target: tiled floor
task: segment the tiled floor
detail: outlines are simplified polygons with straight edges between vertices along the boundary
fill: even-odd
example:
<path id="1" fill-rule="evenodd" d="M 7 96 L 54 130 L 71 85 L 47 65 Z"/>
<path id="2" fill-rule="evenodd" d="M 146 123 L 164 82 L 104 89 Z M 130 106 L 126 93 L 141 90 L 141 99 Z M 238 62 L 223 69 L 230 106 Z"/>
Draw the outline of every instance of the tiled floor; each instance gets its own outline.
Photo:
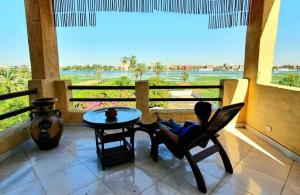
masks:
<path id="1" fill-rule="evenodd" d="M 201 194 L 197 189 L 195 180 L 190 167 L 185 159 L 181 160 L 176 159 L 165 147 L 161 147 L 159 152 L 160 157 L 158 162 L 153 162 L 149 156 L 150 148 L 150 141 L 148 136 L 141 132 L 136 132 L 136 163 L 129 163 L 109 168 L 103 172 L 95 152 L 94 135 L 93 131 L 82 127 L 66 127 L 61 142 L 58 148 L 48 151 L 39 151 L 32 140 L 28 140 L 20 151 L 0 163 L 0 194 L 31 194 L 51 194 L 55 195 L 64 194 L 124 194 Z M 208 189 L 208 194 L 300 194 L 300 165 L 285 156 L 260 139 L 243 129 L 222 130 L 220 139 L 231 159 L 234 170 L 234 174 L 228 174 L 224 171 L 222 163 L 218 154 L 212 156 L 199 163 Z M 195 148 L 195 152 L 201 148 Z"/>

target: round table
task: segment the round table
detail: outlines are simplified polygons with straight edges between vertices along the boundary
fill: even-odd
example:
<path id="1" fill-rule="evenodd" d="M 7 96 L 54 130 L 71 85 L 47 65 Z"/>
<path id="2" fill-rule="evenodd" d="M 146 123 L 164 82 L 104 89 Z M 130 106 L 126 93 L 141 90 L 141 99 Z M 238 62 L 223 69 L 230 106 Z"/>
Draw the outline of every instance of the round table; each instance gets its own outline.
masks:
<path id="1" fill-rule="evenodd" d="M 117 111 L 117 115 L 115 119 L 107 119 L 105 112 L 108 108 L 104 108 L 92 111 L 86 112 L 83 116 L 83 122 L 84 126 L 94 129 L 95 133 L 96 147 L 96 151 L 98 156 L 101 160 L 103 171 L 106 166 L 117 164 L 130 161 L 134 162 L 134 124 L 139 121 L 142 112 L 137 109 L 126 107 L 114 107 Z M 120 141 L 123 143 L 116 147 L 110 148 L 105 148 L 105 143 L 115 142 L 116 141 Z M 114 130 L 115 128 L 115 132 L 108 134 L 104 131 L 109 130 Z M 130 137 L 130 142 L 126 141 L 126 137 Z M 121 128 L 122 131 L 116 131 Z"/>

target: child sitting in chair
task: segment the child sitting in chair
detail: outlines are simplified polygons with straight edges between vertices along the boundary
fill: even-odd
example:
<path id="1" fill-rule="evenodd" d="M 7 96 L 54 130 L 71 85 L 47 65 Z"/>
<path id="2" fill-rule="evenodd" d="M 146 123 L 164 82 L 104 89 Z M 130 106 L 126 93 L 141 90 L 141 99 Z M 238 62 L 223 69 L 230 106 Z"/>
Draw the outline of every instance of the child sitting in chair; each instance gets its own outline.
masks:
<path id="1" fill-rule="evenodd" d="M 195 103 L 194 111 L 198 119 L 198 123 L 191 123 L 186 127 L 182 126 L 182 125 L 175 122 L 174 120 L 170 119 L 164 119 L 160 117 L 158 113 L 156 113 L 158 126 L 159 126 L 160 131 L 164 132 L 171 140 L 177 143 L 183 140 L 188 133 L 194 130 L 197 130 L 206 125 L 211 114 L 212 110 L 212 106 L 210 103 L 206 102 L 200 102 L 202 101 Z"/>

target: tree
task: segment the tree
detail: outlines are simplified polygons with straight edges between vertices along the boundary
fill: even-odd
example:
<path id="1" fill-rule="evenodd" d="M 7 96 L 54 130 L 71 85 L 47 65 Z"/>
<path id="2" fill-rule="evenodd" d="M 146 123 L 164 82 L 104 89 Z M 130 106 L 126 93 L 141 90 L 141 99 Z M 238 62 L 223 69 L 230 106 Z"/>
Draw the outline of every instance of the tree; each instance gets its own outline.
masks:
<path id="1" fill-rule="evenodd" d="M 182 76 L 181 77 L 183 81 L 187 81 L 189 79 L 189 75 L 187 71 L 183 71 L 182 74 Z"/>
<path id="2" fill-rule="evenodd" d="M 125 71 L 125 66 L 128 62 L 129 61 L 128 57 L 124 56 L 126 57 L 122 57 L 121 60 L 122 70 Z"/>
<path id="3" fill-rule="evenodd" d="M 118 86 L 129 86 L 131 84 L 131 80 L 126 76 L 121 76 L 121 78 L 115 81 L 115 84 Z"/>
<path id="4" fill-rule="evenodd" d="M 296 74 L 288 74 L 288 75 L 282 78 L 279 82 L 279 84 L 284 85 L 298 87 L 300 87 L 300 75 Z"/>
<path id="5" fill-rule="evenodd" d="M 155 62 L 153 65 L 153 68 L 152 68 L 155 73 L 158 78 L 159 76 L 165 69 L 163 65 L 159 62 Z"/>
<path id="6" fill-rule="evenodd" d="M 24 87 L 26 82 L 25 78 L 23 79 L 22 75 L 20 75 L 15 71 L 14 71 L 10 68 L 0 72 L 0 81 L 2 86 L 5 93 L 10 93 L 14 91 L 22 90 Z"/>
<path id="7" fill-rule="evenodd" d="M 136 56 L 133 55 L 128 58 L 129 66 L 130 70 L 135 70 L 136 64 L 137 64 L 137 60 Z"/>
<path id="8" fill-rule="evenodd" d="M 98 79 L 101 84 L 104 82 L 103 75 L 103 67 L 101 65 L 97 65 L 96 68 L 96 75 L 97 81 Z"/>
<path id="9" fill-rule="evenodd" d="M 147 72 L 147 70 L 146 65 L 142 63 L 138 63 L 135 68 L 134 71 L 135 72 L 136 80 L 138 79 L 141 80 L 143 74 Z"/>

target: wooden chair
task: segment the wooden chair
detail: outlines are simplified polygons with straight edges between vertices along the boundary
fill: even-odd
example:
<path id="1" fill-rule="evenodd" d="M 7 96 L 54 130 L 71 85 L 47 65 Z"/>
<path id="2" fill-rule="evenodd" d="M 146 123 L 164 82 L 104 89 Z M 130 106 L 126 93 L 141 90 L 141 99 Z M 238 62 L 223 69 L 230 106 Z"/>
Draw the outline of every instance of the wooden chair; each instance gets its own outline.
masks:
<path id="1" fill-rule="evenodd" d="M 154 161 L 158 161 L 158 148 L 161 143 L 165 144 L 175 157 L 181 159 L 185 156 L 189 163 L 192 169 L 195 178 L 197 183 L 198 190 L 204 193 L 208 192 L 207 191 L 206 186 L 204 180 L 197 163 L 202 160 L 217 152 L 219 152 L 223 162 L 225 169 L 228 173 L 232 173 L 233 171 L 231 163 L 224 149 L 220 143 L 217 138 L 218 137 L 217 132 L 224 128 L 238 113 L 244 105 L 244 103 L 239 103 L 219 108 L 214 114 L 205 127 L 203 127 L 196 132 L 189 132 L 190 134 L 188 138 L 183 142 L 176 143 L 171 140 L 166 134 L 161 131 L 156 130 L 157 126 L 154 124 L 146 124 L 138 123 L 139 127 L 135 130 L 140 130 L 146 132 L 150 135 L 152 145 L 151 148 L 151 155 Z M 206 149 L 193 155 L 189 151 L 196 146 L 199 146 Z M 207 146 L 209 139 L 215 144 L 207 148 Z M 189 125 L 187 121 L 184 125 L 185 126 Z"/>

